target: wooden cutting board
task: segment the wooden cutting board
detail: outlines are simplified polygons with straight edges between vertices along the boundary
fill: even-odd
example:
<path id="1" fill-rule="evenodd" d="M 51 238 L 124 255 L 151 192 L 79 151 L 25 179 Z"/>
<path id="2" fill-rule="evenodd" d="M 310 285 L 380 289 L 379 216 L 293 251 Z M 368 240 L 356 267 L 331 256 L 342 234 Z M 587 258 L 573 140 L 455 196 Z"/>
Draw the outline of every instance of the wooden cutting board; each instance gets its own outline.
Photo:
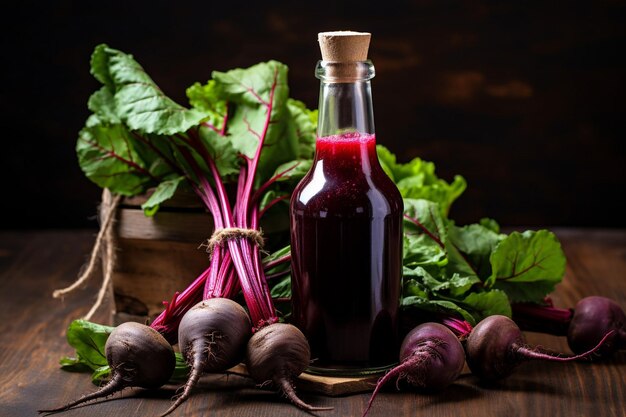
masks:
<path id="1" fill-rule="evenodd" d="M 377 381 L 382 375 L 362 377 L 333 377 L 309 374 L 305 372 L 300 375 L 298 379 L 294 382 L 298 390 L 317 393 L 332 396 L 339 396 L 372 391 Z M 244 376 L 248 375 L 245 365 L 241 364 L 230 369 L 228 373 Z"/>
<path id="2" fill-rule="evenodd" d="M 376 382 L 381 376 L 353 377 L 332 377 L 302 373 L 296 382 L 296 386 L 303 391 L 313 392 L 331 396 L 338 396 L 373 391 L 375 386 Z"/>

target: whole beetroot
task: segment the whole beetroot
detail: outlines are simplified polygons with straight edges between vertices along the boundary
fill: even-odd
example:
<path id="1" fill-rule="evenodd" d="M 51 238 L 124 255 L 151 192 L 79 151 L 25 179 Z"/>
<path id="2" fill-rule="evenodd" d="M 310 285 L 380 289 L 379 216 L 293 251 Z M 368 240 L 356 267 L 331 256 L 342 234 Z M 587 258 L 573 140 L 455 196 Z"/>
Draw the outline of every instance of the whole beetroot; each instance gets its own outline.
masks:
<path id="1" fill-rule="evenodd" d="M 456 335 L 447 327 L 438 323 L 425 323 L 416 327 L 405 336 L 400 349 L 400 363 L 379 380 L 364 412 L 363 417 L 368 413 L 377 394 L 383 385 L 393 378 L 405 378 L 411 384 L 417 387 L 438 390 L 445 388 L 456 380 L 462 370 L 465 360 L 464 350 Z"/>
<path id="2" fill-rule="evenodd" d="M 40 410 L 40 413 L 51 413 L 65 411 L 78 405 L 99 398 L 103 398 L 127 387 L 140 387 L 150 389 L 156 389 L 168 382 L 175 368 L 175 356 L 172 347 L 159 332 L 145 325 L 132 322 L 125 322 L 116 327 L 109 336 L 105 345 L 105 354 L 111 370 L 111 380 L 98 390 L 60 407 L 46 410 Z"/>
<path id="3" fill-rule="evenodd" d="M 236 302 L 226 298 L 211 298 L 198 303 L 183 316 L 178 329 L 178 341 L 181 352 L 191 370 L 183 392 L 171 406 L 160 417 L 164 417 L 172 412 L 190 396 L 192 388 L 196 385 L 202 373 L 217 372 L 223 372 L 243 360 L 246 344 L 251 335 L 251 322 L 244 308 Z"/>
<path id="4" fill-rule="evenodd" d="M 515 322 L 506 316 L 494 315 L 484 319 L 475 326 L 467 339 L 466 346 L 466 355 L 468 365 L 473 374 L 486 381 L 494 381 L 505 378 L 512 373 L 518 365 L 527 360 L 545 360 L 559 362 L 565 362 L 589 358 L 591 354 L 598 350 L 612 333 L 607 334 L 597 345 L 590 350 L 574 356 L 566 356 L 559 354 L 545 352 L 527 345 L 522 332 Z"/>
<path id="5" fill-rule="evenodd" d="M 296 395 L 293 385 L 293 379 L 299 376 L 307 367 L 310 361 L 310 350 L 308 342 L 302 332 L 293 325 L 284 323 L 274 323 L 263 327 L 255 332 L 248 342 L 247 346 L 246 361 L 249 374 L 256 382 L 262 385 L 269 382 L 274 383 L 293 404 L 302 409 L 310 412 L 315 411 L 331 410 L 333 407 L 314 407 L 304 402 Z"/>
<path id="6" fill-rule="evenodd" d="M 568 343 L 573 352 L 580 353 L 592 348 L 610 332 L 614 331 L 612 335 L 608 337 L 597 352 L 600 357 L 607 357 L 621 349 L 626 349 L 626 315 L 619 305 L 609 298 L 598 296 L 590 296 L 582 299 L 576 305 L 568 330 L 567 337 Z"/>

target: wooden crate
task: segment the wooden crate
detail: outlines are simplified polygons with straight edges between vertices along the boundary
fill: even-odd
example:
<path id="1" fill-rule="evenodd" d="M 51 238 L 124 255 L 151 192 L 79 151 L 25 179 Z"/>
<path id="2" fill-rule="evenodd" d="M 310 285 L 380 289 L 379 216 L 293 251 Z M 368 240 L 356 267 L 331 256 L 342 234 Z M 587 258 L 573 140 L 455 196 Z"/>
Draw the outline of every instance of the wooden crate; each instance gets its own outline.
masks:
<path id="1" fill-rule="evenodd" d="M 213 231 L 213 220 L 196 195 L 190 192 L 181 192 L 163 204 L 154 217 L 146 217 L 140 206 L 149 198 L 150 194 L 123 199 L 117 211 L 113 232 L 116 248 L 116 258 L 112 278 L 115 303 L 114 322 L 135 321 L 144 322 L 155 317 L 163 310 L 163 301 L 169 301 L 176 291 L 182 292 L 209 264 L 209 258 L 204 249 L 198 247 L 209 238 Z M 271 237 L 275 233 L 283 233 L 289 228 L 283 216 L 269 215 L 261 220 L 261 229 L 269 241 L 276 241 Z M 109 195 L 103 198 L 101 213 L 108 212 L 107 202 L 111 200 Z"/>
<path id="2" fill-rule="evenodd" d="M 175 292 L 184 290 L 209 264 L 209 258 L 205 251 L 198 246 L 212 234 L 212 218 L 199 203 L 198 198 L 191 194 L 180 193 L 163 205 L 154 217 L 146 217 L 140 208 L 150 195 L 122 199 L 113 226 L 116 255 L 112 279 L 115 307 L 113 320 L 115 324 L 129 320 L 142 322 L 155 317 L 163 310 L 163 300 L 170 300 Z M 102 213 L 106 213 L 107 205 L 103 202 Z"/>

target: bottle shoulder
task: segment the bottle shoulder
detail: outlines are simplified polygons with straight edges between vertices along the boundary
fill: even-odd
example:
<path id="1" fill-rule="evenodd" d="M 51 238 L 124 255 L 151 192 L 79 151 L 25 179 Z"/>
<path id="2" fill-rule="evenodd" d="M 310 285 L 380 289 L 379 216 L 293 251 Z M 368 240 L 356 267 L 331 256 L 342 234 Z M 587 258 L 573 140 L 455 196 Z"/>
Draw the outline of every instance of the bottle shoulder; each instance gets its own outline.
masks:
<path id="1" fill-rule="evenodd" d="M 375 216 L 392 214 L 401 215 L 403 210 L 402 198 L 395 184 L 384 172 L 380 166 L 374 167 L 368 172 L 359 171 L 350 173 L 350 175 L 339 175 L 331 170 L 324 170 L 323 166 L 314 166 L 301 181 L 292 194 L 291 203 L 292 210 L 310 213 L 326 212 L 340 215 L 359 214 L 366 216 Z"/>

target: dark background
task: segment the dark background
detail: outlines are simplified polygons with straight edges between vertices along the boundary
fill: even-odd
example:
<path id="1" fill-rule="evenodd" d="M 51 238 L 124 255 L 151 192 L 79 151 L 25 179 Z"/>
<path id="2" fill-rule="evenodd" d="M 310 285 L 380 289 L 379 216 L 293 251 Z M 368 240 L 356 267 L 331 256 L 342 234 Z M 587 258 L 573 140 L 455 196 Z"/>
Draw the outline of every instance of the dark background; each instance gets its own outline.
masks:
<path id="1" fill-rule="evenodd" d="M 471 1 L 386 1 L 382 2 L 346 1 L 297 1 L 214 2 L 202 1 L 101 2 L 69 1 L 12 3 L 2 9 L 2 70 L 0 102 L 3 121 L 0 160 L 2 183 L 0 228 L 40 228 L 97 227 L 93 217 L 101 193 L 79 170 L 74 151 L 76 136 L 88 115 L 86 100 L 98 86 L 89 73 L 89 57 L 95 45 L 102 42 L 134 55 L 165 92 L 183 104 L 185 87 L 210 78 L 210 71 L 249 66 L 262 60 L 277 59 L 290 66 L 291 96 L 305 101 L 309 107 L 317 107 L 318 83 L 312 73 L 320 54 L 315 39 L 318 31 L 347 29 L 372 32 L 370 54 L 378 73 L 373 83 L 377 137 L 404 161 L 417 156 L 436 162 L 438 175 L 450 181 L 455 173 L 464 175 L 470 185 L 450 215 L 462 224 L 490 215 L 504 225 L 626 227 L 624 127 L 626 26 L 624 1 L 567 2 Z"/>

